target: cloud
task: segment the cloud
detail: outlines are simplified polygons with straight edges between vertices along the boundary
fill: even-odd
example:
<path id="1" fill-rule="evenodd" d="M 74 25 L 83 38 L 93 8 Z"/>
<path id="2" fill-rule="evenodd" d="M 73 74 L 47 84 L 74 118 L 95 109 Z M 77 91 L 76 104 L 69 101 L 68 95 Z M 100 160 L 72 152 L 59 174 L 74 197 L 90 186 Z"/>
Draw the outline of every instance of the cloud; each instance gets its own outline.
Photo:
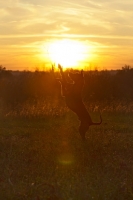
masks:
<path id="1" fill-rule="evenodd" d="M 131 35 L 132 30 L 131 21 L 131 15 L 125 11 L 122 12 L 121 10 L 125 4 L 114 1 L 110 3 L 102 0 L 93 2 L 94 1 L 86 1 L 82 3 L 78 0 L 73 1 L 67 0 L 69 1 L 61 1 L 57 0 L 53 1 L 51 0 L 47 1 L 37 0 L 39 1 L 33 0 L 18 0 L 19 3 L 13 6 L 10 5 L 6 7 L 2 8 L 2 9 L 5 14 L 2 21 L 5 22 L 1 31 L 0 29 L 0 34 L 6 34 L 7 30 L 9 30 L 9 33 L 16 33 L 20 34 L 21 33 L 25 34 L 25 33 L 29 34 L 29 32 L 33 33 L 46 33 L 50 32 L 51 33 L 64 32 L 64 34 L 69 32 L 76 34 L 95 34 L 99 33 L 104 34 L 123 34 L 127 34 Z M 124 28 L 130 30 L 125 33 Z M 9 23 L 15 22 L 12 27 Z M 119 24 L 121 28 L 119 29 Z"/>

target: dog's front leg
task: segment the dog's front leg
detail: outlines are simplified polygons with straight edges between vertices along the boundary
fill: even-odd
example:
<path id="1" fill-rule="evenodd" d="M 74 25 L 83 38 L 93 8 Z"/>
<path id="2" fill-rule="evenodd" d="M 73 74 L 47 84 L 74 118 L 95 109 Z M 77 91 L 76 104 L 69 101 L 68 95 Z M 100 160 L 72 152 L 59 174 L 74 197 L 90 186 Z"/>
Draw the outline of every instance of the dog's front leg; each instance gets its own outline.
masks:
<path id="1" fill-rule="evenodd" d="M 62 80 L 64 84 L 67 84 L 67 81 L 64 74 L 62 66 L 59 64 L 58 63 L 58 67 L 60 71 L 61 77 L 62 75 Z"/>
<path id="2" fill-rule="evenodd" d="M 66 96 L 67 94 L 67 81 L 64 74 L 62 66 L 59 64 L 58 65 L 59 70 L 60 68 L 60 73 L 62 78 L 60 82 L 61 84 L 61 88 L 62 86 L 61 90 L 62 96 Z"/>

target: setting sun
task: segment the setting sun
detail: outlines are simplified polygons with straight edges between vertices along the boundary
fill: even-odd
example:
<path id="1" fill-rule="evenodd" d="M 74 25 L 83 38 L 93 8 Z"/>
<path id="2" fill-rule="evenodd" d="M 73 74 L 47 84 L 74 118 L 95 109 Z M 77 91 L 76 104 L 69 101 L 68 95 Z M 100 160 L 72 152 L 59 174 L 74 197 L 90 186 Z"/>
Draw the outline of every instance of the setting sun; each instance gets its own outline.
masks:
<path id="1" fill-rule="evenodd" d="M 50 60 L 56 64 L 60 63 L 63 67 L 67 68 L 72 67 L 77 67 L 80 63 L 86 59 L 87 53 L 89 56 L 89 53 L 86 46 L 82 43 L 78 41 L 70 40 L 59 40 L 61 41 L 56 41 L 48 45 L 48 52 Z"/>

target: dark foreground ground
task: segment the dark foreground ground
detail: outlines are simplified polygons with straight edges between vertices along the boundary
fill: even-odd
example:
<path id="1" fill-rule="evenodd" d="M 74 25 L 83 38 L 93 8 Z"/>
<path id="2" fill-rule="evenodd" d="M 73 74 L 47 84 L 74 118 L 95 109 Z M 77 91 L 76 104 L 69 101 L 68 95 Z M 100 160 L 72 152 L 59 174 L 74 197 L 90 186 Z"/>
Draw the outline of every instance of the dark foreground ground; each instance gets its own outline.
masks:
<path id="1" fill-rule="evenodd" d="M 68 113 L 67 116 L 41 119 L 20 119 L 14 118 L 2 119 L 0 122 L 0 200 L 48 200 L 89 200 L 93 199 L 98 200 L 128 200 L 133 199 L 133 114 L 111 113 L 104 113 L 103 118 L 104 123 L 100 126 L 92 126 L 87 134 L 87 139 L 86 143 L 83 143 L 78 133 L 78 122 L 75 116 Z M 94 115 L 92 119 L 99 120 L 97 115 Z"/>

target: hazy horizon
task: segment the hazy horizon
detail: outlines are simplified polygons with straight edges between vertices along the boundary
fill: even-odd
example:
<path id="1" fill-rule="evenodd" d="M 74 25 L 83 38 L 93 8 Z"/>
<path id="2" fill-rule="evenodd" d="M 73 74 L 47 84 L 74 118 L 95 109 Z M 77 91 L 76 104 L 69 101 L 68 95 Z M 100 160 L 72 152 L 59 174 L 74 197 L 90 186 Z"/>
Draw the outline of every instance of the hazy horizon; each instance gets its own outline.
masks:
<path id="1" fill-rule="evenodd" d="M 106 69 L 118 69 L 126 64 L 132 66 L 133 66 L 133 25 L 132 21 L 133 17 L 133 2 L 130 0 L 124 1 L 112 0 L 110 3 L 104 0 L 88 1 L 82 1 L 76 0 L 70 1 L 50 0 L 47 2 L 31 0 L 10 0 L 4 1 L 0 0 L 1 7 L 0 9 L 1 13 L 0 20 L 0 46 L 1 50 L 0 57 L 0 65 L 2 65 L 9 70 L 33 70 L 36 68 L 41 68 L 45 67 L 45 63 L 54 63 L 54 60 L 50 58 L 47 45 L 60 40 L 66 40 L 66 39 L 79 42 L 87 47 L 85 53 L 85 60 L 83 60 L 79 63 L 81 67 L 87 67 L 98 68 L 99 70 Z"/>

